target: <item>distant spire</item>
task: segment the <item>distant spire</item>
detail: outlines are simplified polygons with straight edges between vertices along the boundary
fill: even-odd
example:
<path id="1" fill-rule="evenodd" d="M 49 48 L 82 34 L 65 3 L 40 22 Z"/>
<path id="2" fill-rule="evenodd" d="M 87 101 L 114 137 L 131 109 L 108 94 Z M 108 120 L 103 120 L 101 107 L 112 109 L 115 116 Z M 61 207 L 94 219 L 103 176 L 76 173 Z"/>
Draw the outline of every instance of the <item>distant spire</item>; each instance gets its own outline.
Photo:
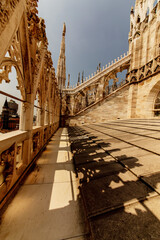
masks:
<path id="1" fill-rule="evenodd" d="M 77 86 L 81 85 L 80 84 L 80 71 L 78 75 L 78 79 Z"/>
<path id="2" fill-rule="evenodd" d="M 7 108 L 9 108 L 7 98 L 6 98 L 3 108 L 9 109 Z"/>
<path id="3" fill-rule="evenodd" d="M 85 82 L 84 81 L 84 70 L 82 73 L 82 76 L 81 83 Z"/>
<path id="4" fill-rule="evenodd" d="M 101 69 L 101 63 L 99 63 L 99 72 Z"/>
<path id="5" fill-rule="evenodd" d="M 68 83 L 67 87 L 69 88 L 70 84 L 70 74 L 68 74 Z"/>
<path id="6" fill-rule="evenodd" d="M 57 71 L 57 77 L 59 89 L 63 89 L 65 87 L 66 77 L 66 64 L 65 49 L 65 40 L 66 30 L 66 26 L 64 22 L 63 26 L 62 39 L 61 45 L 59 58 L 58 62 Z"/>

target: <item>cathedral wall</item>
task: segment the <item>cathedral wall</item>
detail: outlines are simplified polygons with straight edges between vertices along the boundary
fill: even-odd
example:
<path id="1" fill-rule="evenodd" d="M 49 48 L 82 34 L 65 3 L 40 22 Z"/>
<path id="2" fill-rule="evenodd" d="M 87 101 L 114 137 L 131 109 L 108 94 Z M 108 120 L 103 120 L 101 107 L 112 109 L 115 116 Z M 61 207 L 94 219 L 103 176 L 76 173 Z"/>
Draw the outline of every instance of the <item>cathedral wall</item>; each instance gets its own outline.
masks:
<path id="1" fill-rule="evenodd" d="M 129 51 L 132 55 L 131 59 L 130 70 L 131 71 L 135 69 L 139 69 L 152 60 L 159 54 L 159 16 L 160 3 L 158 3 L 155 7 L 155 3 L 153 6 L 154 0 L 150 0 L 148 1 L 137 1 L 136 4 L 135 9 L 131 9 L 130 27 L 129 40 Z"/>

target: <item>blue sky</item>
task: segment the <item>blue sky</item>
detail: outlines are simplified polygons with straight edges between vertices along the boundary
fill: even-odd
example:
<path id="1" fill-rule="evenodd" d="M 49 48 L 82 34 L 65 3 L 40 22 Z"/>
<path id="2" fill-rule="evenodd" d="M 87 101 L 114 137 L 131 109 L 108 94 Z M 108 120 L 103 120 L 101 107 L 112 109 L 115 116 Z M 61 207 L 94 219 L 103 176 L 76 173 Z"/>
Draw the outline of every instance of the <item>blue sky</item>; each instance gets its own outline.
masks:
<path id="1" fill-rule="evenodd" d="M 102 66 L 115 59 L 128 50 L 128 37 L 130 22 L 130 7 L 135 5 L 135 0 L 60 0 L 39 0 L 39 16 L 45 19 L 48 41 L 49 39 L 49 50 L 51 51 L 55 69 L 57 68 L 63 24 L 64 21 L 67 27 L 66 40 L 66 54 L 67 76 L 70 72 L 72 85 L 77 83 L 78 76 L 78 72 L 82 72 L 84 70 L 86 77 L 95 72 L 97 65 L 101 62 Z"/>

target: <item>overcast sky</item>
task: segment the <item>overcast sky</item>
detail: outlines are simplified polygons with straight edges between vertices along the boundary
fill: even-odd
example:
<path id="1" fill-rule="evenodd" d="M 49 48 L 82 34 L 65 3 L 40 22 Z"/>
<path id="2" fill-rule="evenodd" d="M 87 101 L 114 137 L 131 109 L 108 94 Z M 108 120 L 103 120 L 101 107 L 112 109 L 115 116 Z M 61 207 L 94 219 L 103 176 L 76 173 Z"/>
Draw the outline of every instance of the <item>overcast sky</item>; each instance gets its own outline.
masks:
<path id="1" fill-rule="evenodd" d="M 130 7 L 135 5 L 135 0 L 39 0 L 39 16 L 45 19 L 47 35 L 49 42 L 49 50 L 51 51 L 55 69 L 57 69 L 57 64 L 59 55 L 63 24 L 65 21 L 67 30 L 66 35 L 66 54 L 67 78 L 69 72 L 71 75 L 71 79 L 72 85 L 77 83 L 78 76 L 78 72 L 85 71 L 85 77 L 96 71 L 97 64 L 101 62 L 102 66 L 115 59 L 128 50 L 128 37 L 130 22 Z"/>
<path id="2" fill-rule="evenodd" d="M 78 77 L 78 72 L 85 71 L 85 77 L 87 77 L 96 71 L 97 65 L 101 62 L 102 66 L 110 62 L 128 50 L 128 37 L 130 21 L 130 7 L 135 5 L 135 0 L 39 0 L 39 16 L 45 19 L 47 35 L 49 43 L 49 49 L 52 53 L 52 57 L 55 69 L 57 69 L 57 64 L 59 55 L 62 36 L 63 23 L 65 22 L 67 30 L 66 35 L 66 51 L 67 79 L 69 72 L 71 75 L 71 85 L 76 85 Z M 20 93 L 16 88 L 17 83 L 15 70 L 10 76 L 11 82 L 8 84 L 4 82 L 0 85 L 1 90 L 21 98 Z M 1 107 L 4 103 L 6 97 L 0 95 L 0 113 L 1 111 Z"/>

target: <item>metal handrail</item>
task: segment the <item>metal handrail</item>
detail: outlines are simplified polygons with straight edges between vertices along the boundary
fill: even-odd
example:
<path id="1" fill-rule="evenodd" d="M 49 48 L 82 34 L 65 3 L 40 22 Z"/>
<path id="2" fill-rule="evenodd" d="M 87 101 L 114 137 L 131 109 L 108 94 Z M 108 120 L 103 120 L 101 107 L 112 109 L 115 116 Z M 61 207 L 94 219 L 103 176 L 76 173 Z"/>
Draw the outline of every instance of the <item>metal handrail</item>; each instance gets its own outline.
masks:
<path id="1" fill-rule="evenodd" d="M 31 104 L 31 103 L 25 100 L 23 100 L 12 95 L 0 90 L 0 94 L 1 94 L 8 97 L 12 98 L 23 103 L 27 103 Z M 35 105 L 33 106 L 39 109 L 44 109 L 38 106 Z M 53 113 L 53 111 L 51 112 L 47 110 L 44 110 L 49 113 Z"/>

